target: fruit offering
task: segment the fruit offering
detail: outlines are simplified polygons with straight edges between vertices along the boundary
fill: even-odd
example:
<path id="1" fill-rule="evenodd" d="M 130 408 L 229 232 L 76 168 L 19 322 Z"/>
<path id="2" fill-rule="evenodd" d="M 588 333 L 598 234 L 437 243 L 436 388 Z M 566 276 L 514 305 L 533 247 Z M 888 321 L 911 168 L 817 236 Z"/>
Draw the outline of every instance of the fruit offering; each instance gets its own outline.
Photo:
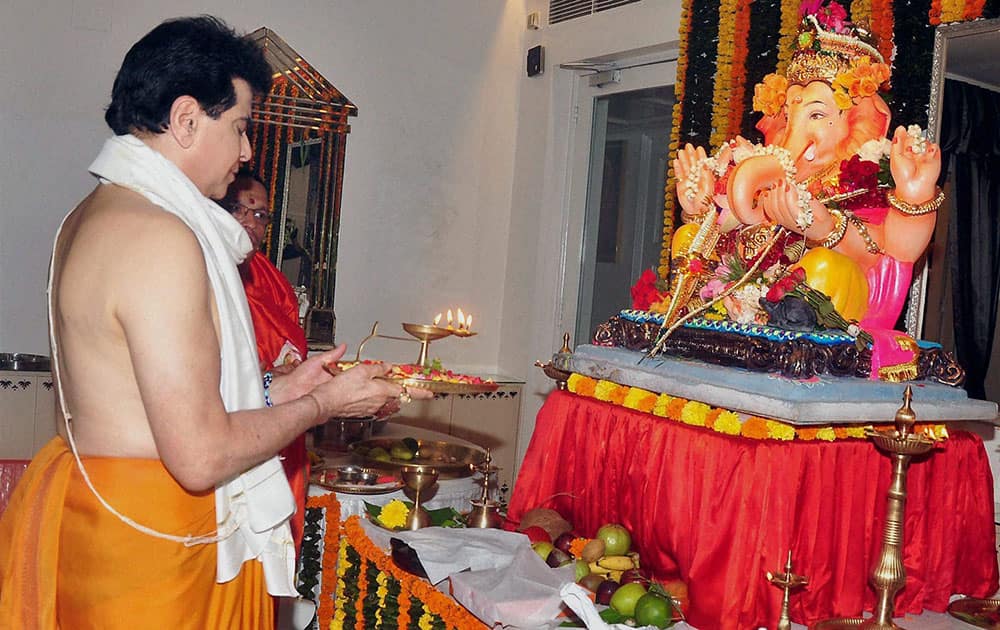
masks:
<path id="1" fill-rule="evenodd" d="M 427 367 L 414 364 L 393 364 L 386 378 L 402 381 L 414 381 L 418 383 L 442 383 L 477 386 L 486 386 L 495 384 L 492 380 L 470 375 L 466 375 L 443 369 L 439 361 L 435 360 Z M 325 366 L 328 373 L 336 375 L 349 369 L 359 364 L 380 364 L 384 362 L 372 360 L 364 360 L 360 361 L 341 361 Z"/>

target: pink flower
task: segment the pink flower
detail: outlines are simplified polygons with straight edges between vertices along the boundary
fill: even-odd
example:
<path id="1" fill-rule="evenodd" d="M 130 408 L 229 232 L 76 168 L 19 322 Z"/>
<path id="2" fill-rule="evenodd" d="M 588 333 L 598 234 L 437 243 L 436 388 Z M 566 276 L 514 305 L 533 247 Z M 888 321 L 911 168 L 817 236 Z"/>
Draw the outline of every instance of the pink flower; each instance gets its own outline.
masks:
<path id="1" fill-rule="evenodd" d="M 725 283 L 721 280 L 716 278 L 709 281 L 700 291 L 700 296 L 702 299 L 709 300 L 715 297 L 724 291 L 726 287 Z"/>
<path id="2" fill-rule="evenodd" d="M 820 10 L 824 0 L 805 0 L 800 4 L 799 15 L 802 18 L 808 15 L 816 15 Z"/>
<path id="3" fill-rule="evenodd" d="M 848 33 L 850 29 L 846 25 L 847 17 L 847 13 L 843 6 L 836 2 L 830 2 L 827 6 L 822 8 L 816 15 L 817 20 L 824 29 L 837 33 L 844 34 Z"/>

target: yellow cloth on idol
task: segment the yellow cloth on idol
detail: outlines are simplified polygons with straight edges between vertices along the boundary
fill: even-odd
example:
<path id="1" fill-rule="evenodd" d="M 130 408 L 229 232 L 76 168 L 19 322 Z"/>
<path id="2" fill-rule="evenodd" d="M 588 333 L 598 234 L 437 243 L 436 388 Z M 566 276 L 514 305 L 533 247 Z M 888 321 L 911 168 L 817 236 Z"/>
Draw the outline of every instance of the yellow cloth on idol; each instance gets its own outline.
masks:
<path id="1" fill-rule="evenodd" d="M 190 546 L 153 537 L 130 527 L 100 504 L 87 486 L 65 441 L 57 436 L 38 453 L 20 481 L 0 522 L 0 627 L 25 629 L 108 630 L 123 628 L 204 629 L 208 628 L 273 629 L 274 602 L 267 592 L 261 564 L 256 560 L 247 561 L 236 578 L 224 584 L 216 583 L 216 544 Z M 182 489 L 159 460 L 83 457 L 84 466 L 98 491 L 116 510 L 140 524 L 177 535 L 201 535 L 215 531 L 215 492 L 194 495 Z"/>

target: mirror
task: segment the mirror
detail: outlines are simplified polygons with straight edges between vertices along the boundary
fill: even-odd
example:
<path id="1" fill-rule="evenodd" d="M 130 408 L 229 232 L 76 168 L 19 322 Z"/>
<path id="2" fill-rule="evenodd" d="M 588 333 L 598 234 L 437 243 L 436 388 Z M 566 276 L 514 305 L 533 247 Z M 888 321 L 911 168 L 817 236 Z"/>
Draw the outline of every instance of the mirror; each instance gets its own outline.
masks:
<path id="1" fill-rule="evenodd" d="M 943 25 L 936 28 L 928 125 L 928 135 L 942 146 L 942 170 L 947 198 L 940 212 L 924 278 L 926 290 L 920 294 L 925 300 L 920 311 L 923 336 L 951 350 L 967 372 L 967 391 L 974 398 L 1000 399 L 1000 360 L 996 342 L 997 304 L 1000 287 L 997 271 L 1000 266 L 1000 243 L 995 243 L 1000 209 L 1000 126 L 995 122 L 1000 112 L 1000 67 L 995 63 L 1000 54 L 1000 20 L 994 19 Z"/>
<path id="2" fill-rule="evenodd" d="M 337 322 L 333 308 L 346 136 L 351 131 L 346 118 L 357 115 L 357 108 L 325 78 L 272 31 L 262 27 L 249 35 L 262 49 L 274 72 L 272 91 L 253 109 L 253 171 L 268 186 L 273 217 L 265 247 L 266 254 L 311 305 L 303 321 L 308 340 L 316 344 L 333 344 Z"/>

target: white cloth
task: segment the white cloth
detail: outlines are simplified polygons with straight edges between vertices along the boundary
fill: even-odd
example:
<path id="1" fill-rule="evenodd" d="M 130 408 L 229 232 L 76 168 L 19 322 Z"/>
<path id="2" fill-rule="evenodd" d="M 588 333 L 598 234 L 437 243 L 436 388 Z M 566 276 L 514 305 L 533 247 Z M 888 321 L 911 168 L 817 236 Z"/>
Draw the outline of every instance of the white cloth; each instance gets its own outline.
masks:
<path id="1" fill-rule="evenodd" d="M 237 266 L 252 250 L 252 244 L 243 227 L 221 207 L 203 195 L 188 177 L 169 160 L 132 135 L 110 137 L 88 170 L 106 183 L 112 183 L 137 192 L 182 220 L 192 230 L 201 246 L 219 317 L 221 365 L 220 393 L 227 412 L 264 407 L 263 388 L 251 318 Z M 273 457 L 216 488 L 216 517 L 219 534 L 225 537 L 218 542 L 217 582 L 224 583 L 236 577 L 244 561 L 256 559 L 262 563 L 269 594 L 280 596 L 294 596 L 295 553 L 288 519 L 295 509 L 295 502 L 280 461 Z"/>

